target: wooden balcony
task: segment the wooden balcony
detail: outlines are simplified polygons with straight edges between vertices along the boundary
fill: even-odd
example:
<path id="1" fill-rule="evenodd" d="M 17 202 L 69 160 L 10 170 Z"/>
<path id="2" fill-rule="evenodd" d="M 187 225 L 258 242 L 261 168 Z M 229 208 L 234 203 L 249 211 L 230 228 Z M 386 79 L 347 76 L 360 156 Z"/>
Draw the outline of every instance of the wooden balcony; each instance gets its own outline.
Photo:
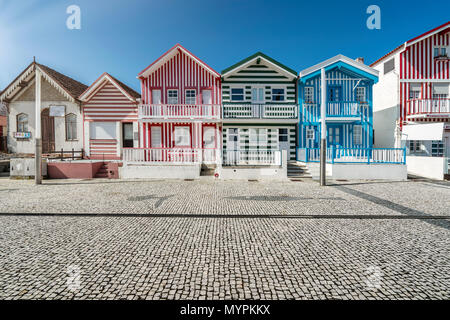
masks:
<path id="1" fill-rule="evenodd" d="M 173 105 L 163 104 L 157 105 L 139 105 L 138 110 L 138 118 L 143 121 L 160 120 L 219 120 L 221 117 L 221 109 L 220 105 L 198 105 L 176 104 Z"/>
<path id="2" fill-rule="evenodd" d="M 408 118 L 412 118 L 441 117 L 439 116 L 446 117 L 450 117 L 450 99 L 412 99 L 407 101 L 407 114 Z"/>
<path id="3" fill-rule="evenodd" d="M 350 101 L 342 101 L 338 102 L 327 102 L 326 107 L 326 114 L 327 120 L 333 120 L 344 119 L 355 120 L 363 115 L 368 115 L 369 104 L 364 102 L 365 103 Z M 312 119 L 312 121 L 319 121 L 320 117 L 320 109 L 321 107 L 319 103 L 303 103 L 303 113 L 304 121 L 308 121 L 305 119 Z"/>
<path id="4" fill-rule="evenodd" d="M 272 121 L 288 121 L 297 122 L 298 118 L 298 105 L 294 104 L 223 104 L 223 119 L 235 121 L 245 121 L 263 120 L 261 119 Z"/>

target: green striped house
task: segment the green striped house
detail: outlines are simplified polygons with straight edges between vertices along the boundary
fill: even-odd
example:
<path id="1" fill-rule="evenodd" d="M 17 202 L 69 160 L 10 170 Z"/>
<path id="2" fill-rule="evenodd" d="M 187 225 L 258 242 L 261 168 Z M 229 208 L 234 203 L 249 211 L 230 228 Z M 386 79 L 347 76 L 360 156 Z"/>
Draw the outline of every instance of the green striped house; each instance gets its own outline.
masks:
<path id="1" fill-rule="evenodd" d="M 298 108 L 297 73 L 284 65 L 262 53 L 258 52 L 222 71 L 223 134 L 223 140 L 224 158 L 233 151 L 246 151 L 251 150 L 268 151 L 287 150 L 289 160 L 295 159 L 295 155 L 298 118 Z"/>

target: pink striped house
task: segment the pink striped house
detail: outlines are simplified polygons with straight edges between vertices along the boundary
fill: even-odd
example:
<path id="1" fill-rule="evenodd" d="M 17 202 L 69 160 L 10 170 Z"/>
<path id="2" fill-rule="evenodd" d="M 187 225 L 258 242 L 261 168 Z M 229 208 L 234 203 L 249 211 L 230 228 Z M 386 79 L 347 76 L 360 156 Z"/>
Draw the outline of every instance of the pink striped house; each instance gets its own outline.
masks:
<path id="1" fill-rule="evenodd" d="M 122 148 L 139 147 L 139 127 L 137 123 L 138 117 L 138 104 L 140 100 L 140 94 L 107 73 L 103 73 L 79 98 L 82 102 L 83 126 L 83 142 L 86 158 L 94 160 L 118 160 L 122 158 Z"/>
<path id="2" fill-rule="evenodd" d="M 191 162 L 207 164 L 214 164 L 219 160 L 221 147 L 221 88 L 220 75 L 205 63 L 182 46 L 177 44 L 137 75 L 141 85 L 142 101 L 138 108 L 139 134 L 140 148 L 124 149 L 124 160 L 130 162 Z"/>

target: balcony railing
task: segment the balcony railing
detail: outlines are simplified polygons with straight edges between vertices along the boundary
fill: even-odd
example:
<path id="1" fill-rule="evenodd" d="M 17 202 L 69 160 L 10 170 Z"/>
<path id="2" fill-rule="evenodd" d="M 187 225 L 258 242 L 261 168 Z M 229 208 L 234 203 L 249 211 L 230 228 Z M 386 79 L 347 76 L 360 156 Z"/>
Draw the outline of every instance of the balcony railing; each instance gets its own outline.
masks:
<path id="1" fill-rule="evenodd" d="M 223 104 L 223 118 L 226 119 L 297 119 L 298 115 L 298 105 L 294 104 L 285 105 L 281 104 Z"/>
<path id="2" fill-rule="evenodd" d="M 277 150 L 225 150 L 223 153 L 223 166 L 243 166 L 247 165 L 272 166 L 280 166 L 282 162 L 281 161 L 281 151 Z"/>
<path id="3" fill-rule="evenodd" d="M 365 114 L 369 107 L 368 103 L 353 102 L 349 101 L 343 102 L 327 102 L 326 109 L 327 117 L 358 117 Z M 320 116 L 320 110 L 321 106 L 317 103 L 303 103 L 304 113 L 319 118 Z"/>
<path id="4" fill-rule="evenodd" d="M 326 157 L 327 163 L 368 163 L 366 164 L 375 163 L 404 164 L 406 163 L 406 148 L 350 148 L 333 147 L 327 148 Z M 306 162 L 320 162 L 320 148 L 297 148 L 297 161 Z"/>
<path id="5" fill-rule="evenodd" d="M 143 164 L 148 163 L 162 163 L 183 164 L 206 163 L 216 163 L 220 158 L 220 150 L 212 148 L 197 149 L 191 148 L 123 148 L 123 161 L 129 163 L 139 163 Z"/>
<path id="6" fill-rule="evenodd" d="M 441 114 L 450 113 L 450 99 L 412 99 L 407 101 L 407 109 L 408 115 L 418 115 L 437 114 Z"/>
<path id="7" fill-rule="evenodd" d="M 220 119 L 221 115 L 221 110 L 220 105 L 197 105 L 177 104 L 173 105 L 163 104 L 158 105 L 139 105 L 138 111 L 138 115 L 140 119 Z"/>

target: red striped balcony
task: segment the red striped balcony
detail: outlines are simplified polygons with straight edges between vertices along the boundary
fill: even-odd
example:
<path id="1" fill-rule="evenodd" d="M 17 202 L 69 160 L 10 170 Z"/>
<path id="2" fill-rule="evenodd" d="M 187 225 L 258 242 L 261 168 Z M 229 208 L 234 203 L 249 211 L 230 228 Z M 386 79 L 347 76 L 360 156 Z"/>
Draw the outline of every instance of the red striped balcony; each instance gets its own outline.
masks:
<path id="1" fill-rule="evenodd" d="M 153 105 L 139 105 L 138 110 L 138 118 L 141 120 L 208 120 L 219 120 L 221 117 L 221 109 L 220 105 L 197 105 L 177 104 L 171 105 L 167 104 Z"/>
<path id="2" fill-rule="evenodd" d="M 450 99 L 446 98 L 447 99 L 412 99 L 407 101 L 407 113 L 408 117 L 412 118 L 423 117 L 437 117 L 442 116 L 446 117 L 450 116 Z"/>

